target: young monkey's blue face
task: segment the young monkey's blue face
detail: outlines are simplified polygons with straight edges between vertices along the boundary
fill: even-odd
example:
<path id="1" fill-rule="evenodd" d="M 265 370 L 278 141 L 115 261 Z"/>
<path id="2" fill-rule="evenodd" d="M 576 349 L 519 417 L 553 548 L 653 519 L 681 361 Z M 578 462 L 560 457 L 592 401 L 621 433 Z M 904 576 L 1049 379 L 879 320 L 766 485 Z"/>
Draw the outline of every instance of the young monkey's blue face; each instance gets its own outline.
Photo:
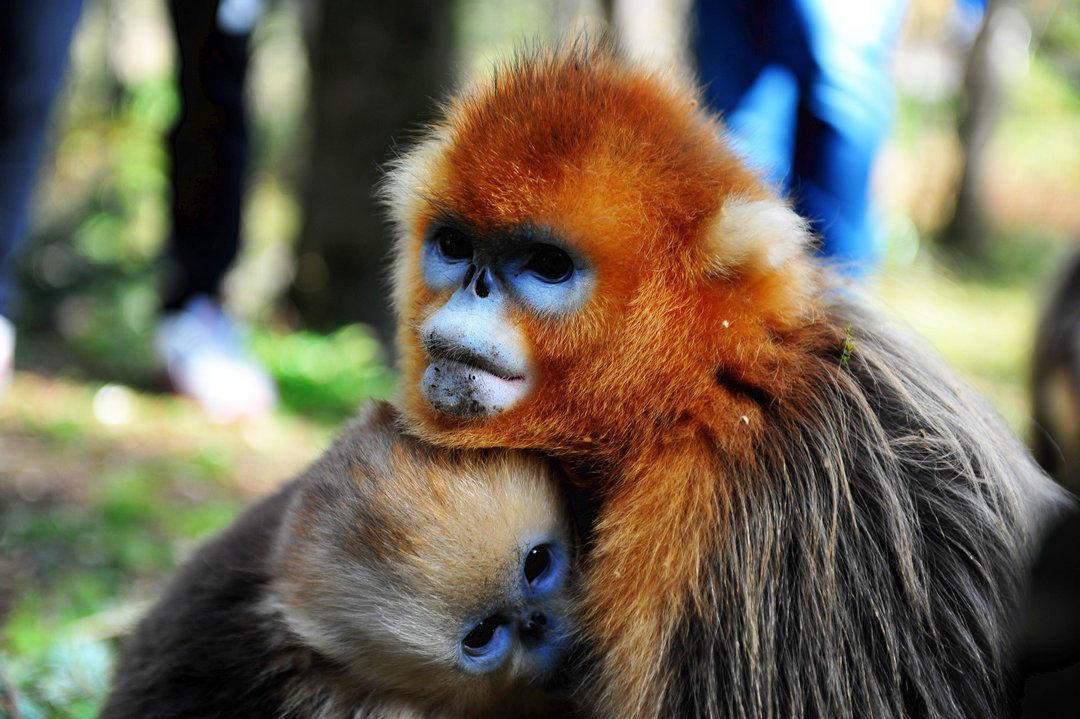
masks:
<path id="1" fill-rule="evenodd" d="M 415 597 L 404 612 L 408 628 L 429 624 L 427 638 L 439 637 L 424 650 L 461 676 L 463 684 L 514 681 L 543 684 L 558 667 L 570 646 L 573 633 L 571 587 L 574 550 L 567 514 L 554 477 L 539 460 L 509 453 L 488 453 L 484 459 L 419 471 L 416 484 L 428 489 L 412 491 L 408 502 L 396 503 L 395 521 L 412 528 L 392 571 L 403 594 Z M 399 478 L 414 471 L 411 461 L 399 455 L 396 469 Z M 407 631 L 399 635 L 402 645 L 417 646 L 416 637 Z"/>
<path id="2" fill-rule="evenodd" d="M 571 627 L 567 616 L 566 595 L 570 569 L 570 553 L 560 537 L 549 536 L 524 545 L 516 566 L 511 565 L 512 576 L 507 577 L 501 590 L 491 597 L 478 616 L 466 619 L 463 627 L 458 661 L 465 672 L 483 674 L 496 671 L 510 663 L 517 662 L 522 670 L 537 677 L 548 675 L 556 668 L 571 643 Z"/>
<path id="3" fill-rule="evenodd" d="M 486 708 L 524 687 L 545 688 L 556 675 L 571 646 L 576 626 L 572 590 L 575 554 L 568 512 L 552 469 L 537 458 L 514 452 L 453 453 L 424 446 L 384 426 L 359 424 L 349 431 L 363 436 L 363 447 L 342 440 L 312 472 L 325 477 L 306 492 L 294 514 L 283 549 L 283 578 L 275 588 L 290 627 L 308 644 L 384 692 L 415 698 L 425 705 L 452 707 L 468 715 Z"/>

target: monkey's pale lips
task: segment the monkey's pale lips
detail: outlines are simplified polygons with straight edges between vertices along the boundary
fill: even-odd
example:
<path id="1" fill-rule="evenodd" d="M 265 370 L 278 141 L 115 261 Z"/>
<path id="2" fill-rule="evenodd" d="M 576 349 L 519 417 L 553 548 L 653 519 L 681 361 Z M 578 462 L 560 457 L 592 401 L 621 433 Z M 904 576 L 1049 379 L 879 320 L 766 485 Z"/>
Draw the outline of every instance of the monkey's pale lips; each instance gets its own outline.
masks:
<path id="1" fill-rule="evenodd" d="M 458 360 L 442 357 L 432 357 L 421 379 L 423 393 L 428 402 L 439 412 L 467 419 L 490 417 L 512 407 L 526 395 L 531 386 L 531 381 L 527 376 L 495 371 Z"/>

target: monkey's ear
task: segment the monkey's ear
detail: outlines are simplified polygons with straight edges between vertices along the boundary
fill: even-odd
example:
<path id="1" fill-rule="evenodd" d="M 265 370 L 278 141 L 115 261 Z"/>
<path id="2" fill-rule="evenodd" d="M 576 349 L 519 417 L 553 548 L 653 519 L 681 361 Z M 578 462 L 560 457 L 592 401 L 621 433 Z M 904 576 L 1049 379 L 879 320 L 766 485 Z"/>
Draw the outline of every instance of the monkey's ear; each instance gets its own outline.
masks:
<path id="1" fill-rule="evenodd" d="M 746 270 L 765 272 L 777 270 L 797 258 L 805 256 L 812 239 L 808 223 L 786 204 L 776 199 L 747 199 L 736 197 L 727 199 L 708 226 L 704 234 L 707 272 L 718 276 Z"/>
<path id="2" fill-rule="evenodd" d="M 425 137 L 402 155 L 387 164 L 386 172 L 377 189 L 377 197 L 389 211 L 390 218 L 400 234 L 405 235 L 415 230 L 415 225 L 421 214 L 421 208 L 425 200 L 431 197 L 439 183 L 441 177 L 439 160 L 445 153 L 449 142 L 447 129 L 441 126 L 432 126 Z"/>

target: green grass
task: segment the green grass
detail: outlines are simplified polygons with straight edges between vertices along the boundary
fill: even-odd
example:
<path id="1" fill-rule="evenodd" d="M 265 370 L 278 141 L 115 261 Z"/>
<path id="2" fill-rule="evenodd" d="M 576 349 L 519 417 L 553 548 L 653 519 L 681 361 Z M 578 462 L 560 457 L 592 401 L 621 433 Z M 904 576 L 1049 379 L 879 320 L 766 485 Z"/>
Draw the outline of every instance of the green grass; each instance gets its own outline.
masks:
<path id="1" fill-rule="evenodd" d="M 218 464 L 206 462 L 202 454 L 109 458 L 87 477 L 88 486 L 59 485 L 35 501 L 0 502 L 0 553 L 16 564 L 16 591 L 0 647 L 11 680 L 21 687 L 27 716 L 91 716 L 101 698 L 113 650 L 106 640 L 121 628 L 112 626 L 101 637 L 87 631 L 83 623 L 124 607 L 158 584 L 198 539 L 227 525 L 245 499 L 229 486 Z M 53 456 L 70 452 L 74 457 L 103 448 L 75 437 L 59 441 L 42 435 L 40 450 Z"/>
<path id="2" fill-rule="evenodd" d="M 116 425 L 95 403 L 107 386 L 94 377 L 127 347 L 102 341 L 100 355 L 81 355 L 79 347 L 65 346 L 70 356 L 91 358 L 86 362 L 63 367 L 59 376 L 19 373 L 9 395 L 0 401 L 0 652 L 0 678 L 17 686 L 24 717 L 94 717 L 104 695 L 116 639 L 159 590 L 170 571 L 203 539 L 228 524 L 246 502 L 282 482 L 319 454 L 336 428 L 363 400 L 391 392 L 394 378 L 381 362 L 382 350 L 363 328 L 347 327 L 328 336 L 257 329 L 251 343 L 280 386 L 283 404 L 273 416 L 242 427 L 211 426 L 190 403 L 155 391 L 110 384 L 108 390 L 127 404 L 125 419 Z M 63 339 L 31 336 L 31 348 L 20 363 L 49 347 L 63 346 Z M 152 369 L 135 363 L 134 377 L 149 375 Z"/>

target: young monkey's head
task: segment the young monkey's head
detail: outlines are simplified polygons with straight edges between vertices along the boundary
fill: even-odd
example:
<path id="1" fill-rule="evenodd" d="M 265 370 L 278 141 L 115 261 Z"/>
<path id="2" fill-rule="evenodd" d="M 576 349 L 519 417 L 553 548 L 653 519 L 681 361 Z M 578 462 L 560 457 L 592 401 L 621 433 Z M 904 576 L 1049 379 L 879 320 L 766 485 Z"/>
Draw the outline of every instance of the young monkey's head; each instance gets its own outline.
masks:
<path id="1" fill-rule="evenodd" d="M 528 687 L 543 688 L 556 672 L 569 647 L 573 626 L 569 588 L 575 554 L 571 528 L 553 471 L 540 459 L 514 452 L 453 452 L 425 446 L 398 431 L 389 405 L 377 405 L 349 427 L 335 445 L 305 476 L 278 550 L 280 568 L 274 591 L 291 629 L 308 646 L 343 669 L 352 684 L 397 701 L 471 714 L 495 708 Z"/>

